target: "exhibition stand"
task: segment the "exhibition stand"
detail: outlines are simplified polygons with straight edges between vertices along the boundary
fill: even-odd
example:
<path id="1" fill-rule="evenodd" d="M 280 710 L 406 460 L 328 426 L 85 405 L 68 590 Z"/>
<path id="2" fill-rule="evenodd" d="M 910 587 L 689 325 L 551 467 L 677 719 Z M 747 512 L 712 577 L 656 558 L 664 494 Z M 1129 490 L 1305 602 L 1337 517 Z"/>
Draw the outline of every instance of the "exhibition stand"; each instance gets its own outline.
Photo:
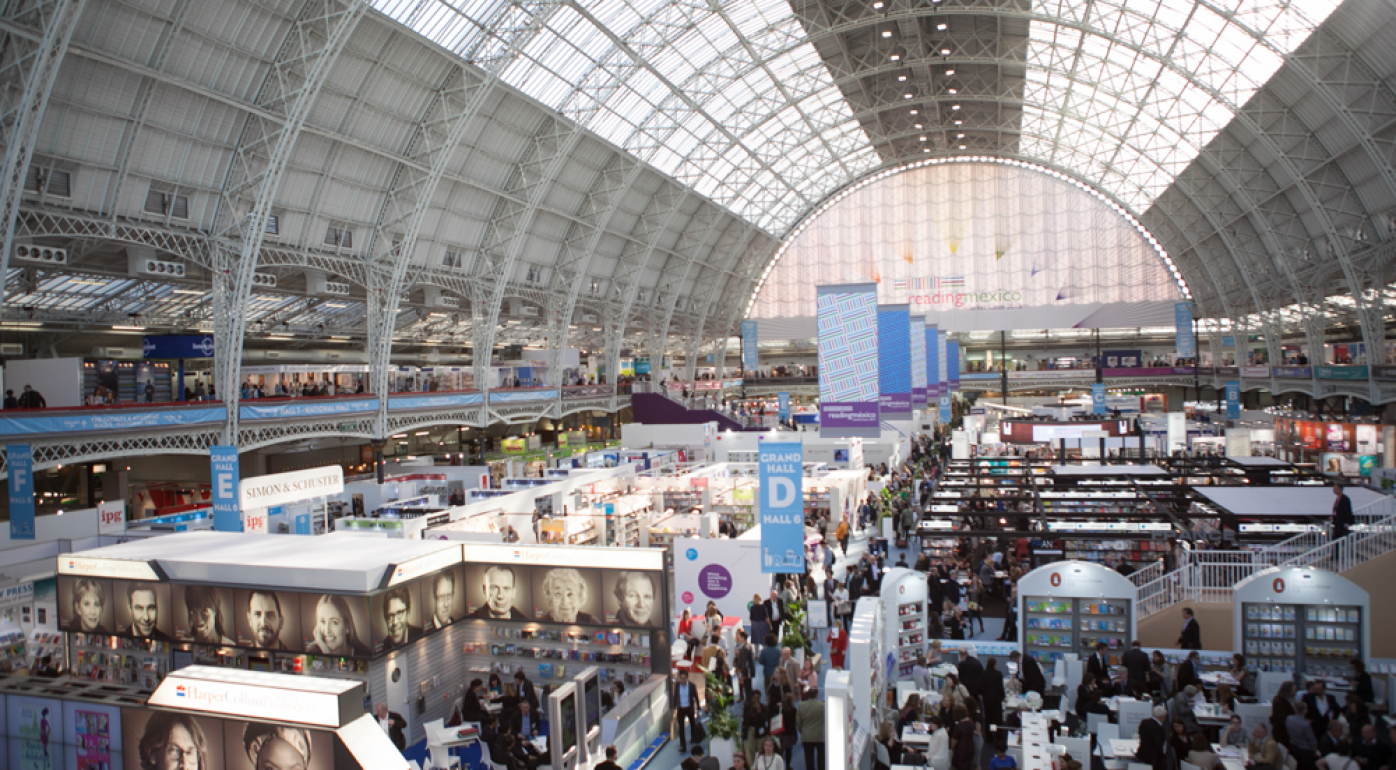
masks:
<path id="1" fill-rule="evenodd" d="M 1282 679 L 1297 675 L 1306 680 L 1321 678 L 1337 689 L 1347 689 L 1343 682 L 1351 659 L 1366 659 L 1370 651 L 1370 600 L 1367 592 L 1341 575 L 1311 568 L 1275 568 L 1258 573 L 1238 584 L 1234 589 L 1233 638 L 1241 641 L 1240 650 L 1259 672 L 1283 674 Z"/>
<path id="2" fill-rule="evenodd" d="M 1134 607 L 1136 589 L 1131 581 L 1114 570 L 1099 564 L 1079 561 L 1064 561 L 1037 568 L 1023 576 L 1018 582 L 1019 622 L 1018 641 L 1021 649 L 1044 664 L 1055 662 L 1073 653 L 1084 659 L 1094 652 L 1095 643 L 1102 641 L 1108 645 L 1110 662 L 1113 666 L 1136 636 Z"/>
<path id="3" fill-rule="evenodd" d="M 886 632 L 884 627 L 883 604 L 878 597 L 863 597 L 857 601 L 849 631 L 847 655 L 850 691 L 852 695 L 852 718 L 860 725 L 880 725 L 886 705 L 888 654 L 885 646 Z"/>

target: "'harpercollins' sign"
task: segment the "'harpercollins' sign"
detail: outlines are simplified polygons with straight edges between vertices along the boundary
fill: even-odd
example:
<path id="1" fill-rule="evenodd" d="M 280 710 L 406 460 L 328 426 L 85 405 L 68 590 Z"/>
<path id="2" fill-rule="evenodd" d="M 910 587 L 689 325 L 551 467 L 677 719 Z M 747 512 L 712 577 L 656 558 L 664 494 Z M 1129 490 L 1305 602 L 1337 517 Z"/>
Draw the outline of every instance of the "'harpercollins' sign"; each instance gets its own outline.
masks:
<path id="1" fill-rule="evenodd" d="M 359 682 L 344 682 L 329 686 L 294 680 L 312 678 L 281 675 L 277 678 L 257 677 L 244 681 L 227 681 L 233 677 L 202 676 L 203 667 L 196 667 L 195 675 L 182 675 L 178 671 L 166 677 L 148 700 L 150 706 L 275 722 L 288 722 L 332 728 L 337 728 L 350 716 L 342 705 L 343 695 L 363 686 Z"/>
<path id="2" fill-rule="evenodd" d="M 244 479 L 239 484 L 239 496 L 242 510 L 264 509 L 310 499 L 338 494 L 344 491 L 343 472 L 341 466 L 327 466 L 318 468 Z"/>

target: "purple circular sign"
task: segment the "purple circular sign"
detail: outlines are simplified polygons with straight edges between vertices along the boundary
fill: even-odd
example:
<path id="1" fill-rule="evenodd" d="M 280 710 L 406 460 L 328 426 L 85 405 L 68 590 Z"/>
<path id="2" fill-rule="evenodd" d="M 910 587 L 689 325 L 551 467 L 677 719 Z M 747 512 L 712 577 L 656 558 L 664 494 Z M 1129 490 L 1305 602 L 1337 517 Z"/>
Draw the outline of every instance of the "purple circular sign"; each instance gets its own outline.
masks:
<path id="1" fill-rule="evenodd" d="M 703 567 L 700 571 L 698 582 L 700 591 L 705 595 L 715 599 L 724 597 L 729 594 L 732 588 L 732 579 L 729 571 L 722 566 L 713 564 Z"/>

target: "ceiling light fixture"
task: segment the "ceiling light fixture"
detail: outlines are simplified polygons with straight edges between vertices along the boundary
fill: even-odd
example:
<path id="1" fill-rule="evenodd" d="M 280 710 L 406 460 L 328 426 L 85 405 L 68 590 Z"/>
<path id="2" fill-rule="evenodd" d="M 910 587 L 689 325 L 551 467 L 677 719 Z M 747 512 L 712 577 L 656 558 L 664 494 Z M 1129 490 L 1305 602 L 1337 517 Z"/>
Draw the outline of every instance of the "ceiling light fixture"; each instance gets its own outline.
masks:
<path id="1" fill-rule="evenodd" d="M 890 56 L 890 60 L 894 62 L 900 61 L 901 58 L 899 54 L 891 54 Z"/>
<path id="2" fill-rule="evenodd" d="M 963 121 L 958 119 L 954 121 L 953 120 L 953 124 L 957 126 L 962 125 Z"/>
<path id="3" fill-rule="evenodd" d="M 947 48 L 940 49 L 940 54 L 943 56 L 948 56 L 951 54 L 951 50 Z"/>
<path id="4" fill-rule="evenodd" d="M 927 136 L 924 136 L 924 135 L 919 137 L 919 141 L 923 142 L 927 141 Z"/>
<path id="5" fill-rule="evenodd" d="M 904 95 L 904 99 L 908 99 L 908 100 L 913 98 L 913 94 L 911 93 L 905 93 Z"/>
<path id="6" fill-rule="evenodd" d="M 883 9 L 884 3 L 880 0 L 878 0 L 872 4 L 872 7 L 877 10 Z"/>
<path id="7" fill-rule="evenodd" d="M 956 137 L 957 139 L 961 139 L 965 137 L 965 133 L 957 133 Z"/>
<path id="8" fill-rule="evenodd" d="M 959 145 L 959 149 L 962 150 L 968 149 L 967 148 L 967 146 L 962 144 L 963 145 Z"/>
<path id="9" fill-rule="evenodd" d="M 949 88 L 947 92 L 951 95 L 957 95 L 959 89 L 955 88 Z"/>
<path id="10" fill-rule="evenodd" d="M 960 110 L 961 106 L 957 104 L 951 106 L 951 111 L 956 111 Z"/>
<path id="11" fill-rule="evenodd" d="M 69 285 L 98 286 L 103 286 L 107 285 L 106 281 L 102 281 L 87 279 L 69 279 Z"/>
<path id="12" fill-rule="evenodd" d="M 901 75 L 899 76 L 898 77 L 898 82 L 903 82 L 907 80 L 907 78 L 905 75 Z"/>
<path id="13" fill-rule="evenodd" d="M 910 112 L 911 115 L 916 115 L 918 114 L 918 110 L 916 109 L 911 109 Z"/>
<path id="14" fill-rule="evenodd" d="M 952 69 L 947 69 L 944 73 L 947 77 L 952 76 L 954 76 L 956 70 Z"/>
<path id="15" fill-rule="evenodd" d="M 947 24 L 943 23 L 938 23 L 936 29 L 939 31 L 945 31 L 947 28 Z"/>
<path id="16" fill-rule="evenodd" d="M 208 292 L 203 290 L 179 288 L 172 289 L 173 294 L 181 295 L 202 296 Z"/>
<path id="17" fill-rule="evenodd" d="M 919 129 L 923 128 L 923 124 L 919 123 L 914 124 L 915 129 Z"/>
<path id="18" fill-rule="evenodd" d="M 145 327 L 132 325 L 113 325 L 110 330 L 117 331 L 145 331 Z"/>
<path id="19" fill-rule="evenodd" d="M 883 38 L 889 38 L 893 35 L 891 30 L 885 30 L 881 33 Z"/>

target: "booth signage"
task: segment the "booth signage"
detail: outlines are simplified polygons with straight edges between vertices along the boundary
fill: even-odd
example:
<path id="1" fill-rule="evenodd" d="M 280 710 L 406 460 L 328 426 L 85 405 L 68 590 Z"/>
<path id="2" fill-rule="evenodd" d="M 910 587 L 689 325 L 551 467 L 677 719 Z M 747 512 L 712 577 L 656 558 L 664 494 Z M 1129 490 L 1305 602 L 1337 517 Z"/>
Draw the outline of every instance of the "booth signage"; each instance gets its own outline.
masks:
<path id="1" fill-rule="evenodd" d="M 125 517 L 126 507 L 124 500 L 101 502 L 97 507 L 99 519 L 99 534 L 113 534 L 123 532 L 126 528 L 126 521 Z"/>
<path id="2" fill-rule="evenodd" d="M 1240 382 L 1233 380 L 1225 382 L 1226 418 L 1232 420 L 1240 419 Z"/>
<path id="3" fill-rule="evenodd" d="M 1267 366 L 1241 366 L 1239 369 L 1241 377 L 1256 378 L 1265 378 L 1270 376 L 1270 368 Z"/>
<path id="4" fill-rule="evenodd" d="M 164 407 L 146 410 L 129 409 L 106 412 L 73 412 L 42 415 L 20 413 L 8 414 L 0 418 L 0 435 L 16 436 L 59 433 L 80 433 L 180 426 L 221 422 L 226 419 L 226 408 L 222 405 L 211 407 L 186 407 L 176 408 Z"/>
<path id="5" fill-rule="evenodd" d="M 226 717 L 239 717 L 276 722 L 287 722 L 336 728 L 340 726 L 340 698 L 338 693 L 301 691 L 284 688 L 274 688 L 238 683 L 184 678 L 175 673 L 168 675 L 147 701 L 149 706 L 217 714 Z"/>
<path id="6" fill-rule="evenodd" d="M 244 510 L 264 509 L 304 500 L 340 494 L 344 491 L 342 467 L 336 465 L 253 478 L 241 481 L 239 485 L 239 500 Z"/>
<path id="7" fill-rule="evenodd" d="M 803 469 L 803 444 L 794 442 L 768 443 L 761 445 L 759 452 L 760 502 L 760 517 L 762 552 L 761 568 L 763 573 L 788 573 L 801 574 L 805 571 L 803 498 L 802 491 Z"/>
<path id="8" fill-rule="evenodd" d="M 464 543 L 462 547 L 462 558 L 468 563 L 508 563 L 541 564 L 559 567 L 597 567 L 648 570 L 661 570 L 665 568 L 663 551 L 658 549 L 632 549 L 626 551 L 624 561 L 620 563 L 616 550 L 611 548 L 577 546 L 565 548 L 558 548 L 554 546 L 528 546 L 470 543 Z"/>
<path id="9" fill-rule="evenodd" d="M 1092 414 L 1097 415 L 1104 415 L 1106 411 L 1106 395 L 1104 383 L 1093 383 L 1091 391 Z"/>
<path id="10" fill-rule="evenodd" d="M 304 399 L 297 402 L 285 402 L 261 405 L 242 402 L 239 407 L 239 419 L 244 420 L 280 419 L 330 416 L 334 415 L 376 411 L 378 407 L 378 398 L 362 398 L 342 400 L 320 400 Z"/>
<path id="11" fill-rule="evenodd" d="M 461 562 L 461 552 L 459 547 L 450 547 L 434 553 L 415 558 L 391 567 L 391 576 L 386 583 L 389 587 L 410 581 L 414 579 L 449 567 Z"/>
<path id="12" fill-rule="evenodd" d="M 240 470 L 237 446 L 211 446 L 210 451 L 210 458 L 212 469 L 213 522 L 215 531 L 242 532 L 242 520 L 237 493 L 240 480 Z"/>
<path id="13" fill-rule="evenodd" d="M 138 580 L 159 581 L 160 577 L 148 561 L 84 557 L 73 554 L 61 554 L 58 558 L 58 574 L 79 576 L 120 578 Z"/>
<path id="14" fill-rule="evenodd" d="M 215 354 L 215 341 L 213 335 L 153 335 L 143 337 L 143 357 L 147 359 L 182 359 L 213 358 Z"/>
<path id="15" fill-rule="evenodd" d="M 32 446 L 28 444 L 11 444 L 6 447 L 6 453 L 9 487 L 9 495 L 10 539 L 15 540 L 36 540 L 35 497 L 32 470 Z"/>
<path id="16" fill-rule="evenodd" d="M 1175 341 L 1176 355 L 1180 358 L 1194 358 L 1196 354 L 1196 348 L 1193 327 L 1194 316 L 1192 304 L 1188 302 L 1180 302 L 1175 304 Z"/>
<path id="17" fill-rule="evenodd" d="M 0 608 L 6 608 L 17 605 L 29 603 L 34 599 L 34 585 L 32 581 L 18 584 L 0 589 Z"/>

